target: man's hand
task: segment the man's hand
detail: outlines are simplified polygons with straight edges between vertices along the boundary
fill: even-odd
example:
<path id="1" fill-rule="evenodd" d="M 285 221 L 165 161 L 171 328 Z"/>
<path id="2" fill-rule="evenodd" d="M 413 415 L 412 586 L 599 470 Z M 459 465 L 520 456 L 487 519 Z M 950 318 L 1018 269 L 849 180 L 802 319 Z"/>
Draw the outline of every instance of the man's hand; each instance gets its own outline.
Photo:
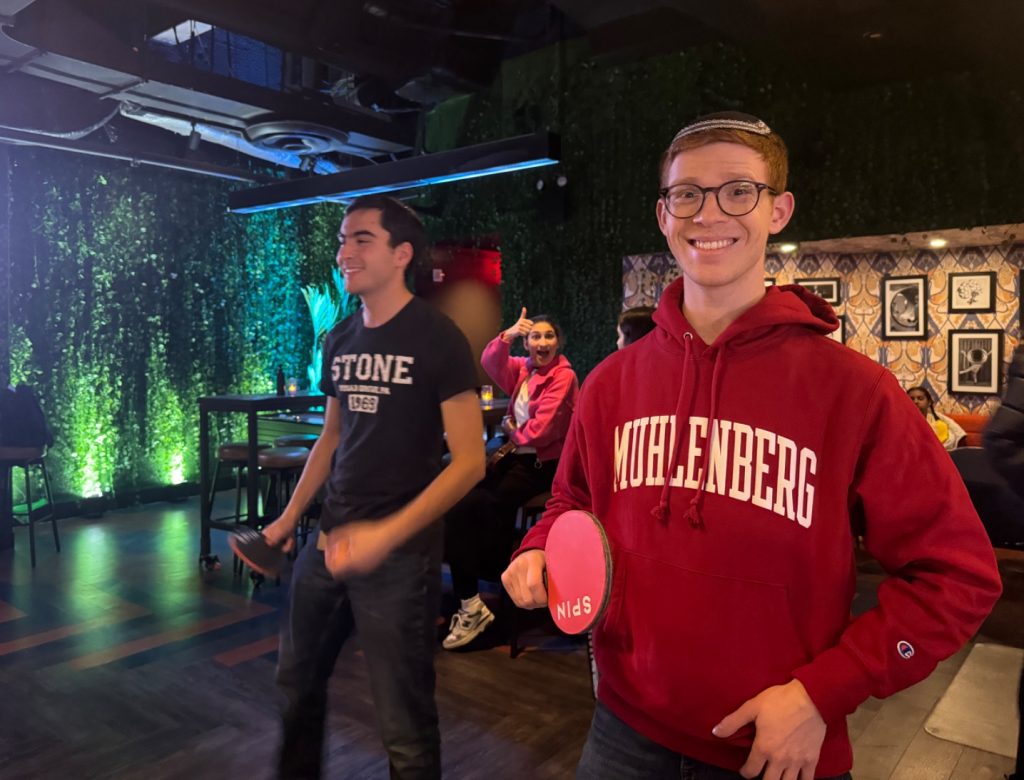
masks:
<path id="1" fill-rule="evenodd" d="M 502 339 L 510 344 L 516 338 L 521 336 L 524 337 L 528 335 L 533 326 L 533 321 L 527 318 L 527 308 L 523 306 L 520 318 L 516 322 L 502 333 Z"/>
<path id="2" fill-rule="evenodd" d="M 749 723 L 754 723 L 756 734 L 748 759 L 739 772 L 745 778 L 755 778 L 764 769 L 764 780 L 812 780 L 826 731 L 826 725 L 802 684 L 796 679 L 787 684 L 769 688 L 746 702 L 722 720 L 712 731 L 716 736 L 724 738 L 732 736 L 739 728 Z"/>
<path id="3" fill-rule="evenodd" d="M 295 542 L 294 537 L 297 524 L 283 515 L 276 520 L 262 529 L 262 533 L 268 545 L 272 547 L 279 547 L 284 553 L 288 553 L 293 549 Z"/>
<path id="4" fill-rule="evenodd" d="M 546 556 L 543 550 L 533 549 L 524 552 L 516 557 L 501 576 L 502 583 L 515 604 L 522 608 L 531 609 L 546 606 L 548 598 L 544 580 L 544 575 L 546 564 Z"/>
<path id="5" fill-rule="evenodd" d="M 325 564 L 335 580 L 340 580 L 349 575 L 368 574 L 376 569 L 399 543 L 398 536 L 387 519 L 349 523 L 332 529 L 328 534 L 325 552 Z"/>

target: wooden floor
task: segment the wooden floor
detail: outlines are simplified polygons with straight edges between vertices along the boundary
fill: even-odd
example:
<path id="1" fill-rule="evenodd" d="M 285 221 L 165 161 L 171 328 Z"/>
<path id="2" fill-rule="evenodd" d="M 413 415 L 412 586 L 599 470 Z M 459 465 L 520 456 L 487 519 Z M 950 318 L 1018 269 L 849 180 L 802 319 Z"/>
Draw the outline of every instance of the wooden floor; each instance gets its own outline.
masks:
<path id="1" fill-rule="evenodd" d="M 0 778 L 146 778 L 269 778 L 277 739 L 276 700 L 273 684 L 277 627 L 285 589 L 268 584 L 253 593 L 250 582 L 233 577 L 223 533 L 214 535 L 214 547 L 226 564 L 221 571 L 199 575 L 197 508 L 194 501 L 110 513 L 97 520 L 62 521 L 63 553 L 54 553 L 46 525 L 39 527 L 39 566 L 30 569 L 24 529 L 16 531 L 18 549 L 0 555 Z M 445 773 L 450 778 L 571 778 L 593 707 L 583 647 L 538 633 L 527 638 L 534 646 L 513 662 L 502 644 L 462 653 L 439 652 L 437 665 Z M 884 702 L 869 700 L 851 719 L 857 780 L 998 778 L 1012 770 L 1012 761 L 928 736 L 922 725 L 966 655 L 966 651 L 940 666 L 928 680 Z M 341 654 L 331 686 L 329 778 L 386 778 L 387 766 L 373 726 L 373 707 L 356 640 Z M 1007 594 L 978 638 L 1021 647 L 1024 622 L 1024 556 L 1003 556 Z M 857 609 L 870 605 L 880 573 L 872 561 L 862 563 Z"/>

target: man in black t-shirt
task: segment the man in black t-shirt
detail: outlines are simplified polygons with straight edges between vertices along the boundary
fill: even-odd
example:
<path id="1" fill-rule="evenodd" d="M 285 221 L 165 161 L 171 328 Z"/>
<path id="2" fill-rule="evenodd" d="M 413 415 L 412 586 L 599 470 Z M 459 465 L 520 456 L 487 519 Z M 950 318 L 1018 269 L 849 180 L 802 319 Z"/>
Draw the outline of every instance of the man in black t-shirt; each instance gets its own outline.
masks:
<path id="1" fill-rule="evenodd" d="M 440 776 L 440 741 L 434 691 L 434 667 L 443 531 L 439 518 L 484 476 L 482 421 L 475 389 L 475 368 L 467 340 L 448 318 L 410 293 L 404 282 L 409 265 L 426 254 L 425 232 L 417 215 L 399 201 L 382 196 L 366 196 L 349 205 L 339 235 L 338 263 L 348 292 L 361 296 L 362 308 L 333 329 L 326 340 L 321 388 L 326 394 L 325 424 L 293 495 L 280 517 L 263 531 L 269 543 L 289 550 L 303 511 L 325 480 L 328 490 L 317 543 L 303 546 L 292 574 L 289 616 L 282 627 L 277 676 L 278 687 L 285 697 L 279 778 L 317 778 L 322 764 L 328 680 L 343 642 L 357 629 L 368 666 L 379 731 L 388 752 L 391 778 L 436 778 Z M 451 465 L 441 471 L 442 438 L 447 437 Z"/>

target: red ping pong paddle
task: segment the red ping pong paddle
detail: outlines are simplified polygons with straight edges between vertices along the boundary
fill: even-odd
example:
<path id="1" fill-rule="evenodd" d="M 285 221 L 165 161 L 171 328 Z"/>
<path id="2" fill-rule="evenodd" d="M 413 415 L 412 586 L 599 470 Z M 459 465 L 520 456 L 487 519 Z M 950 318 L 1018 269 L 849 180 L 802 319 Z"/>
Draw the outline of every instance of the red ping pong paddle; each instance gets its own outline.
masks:
<path id="1" fill-rule="evenodd" d="M 548 608 L 557 627 L 565 633 L 578 634 L 590 630 L 600 619 L 610 598 L 613 569 L 609 544 L 603 528 L 597 518 L 585 511 L 571 510 L 560 515 L 553 524 L 548 535 L 545 548 L 548 600 Z"/>

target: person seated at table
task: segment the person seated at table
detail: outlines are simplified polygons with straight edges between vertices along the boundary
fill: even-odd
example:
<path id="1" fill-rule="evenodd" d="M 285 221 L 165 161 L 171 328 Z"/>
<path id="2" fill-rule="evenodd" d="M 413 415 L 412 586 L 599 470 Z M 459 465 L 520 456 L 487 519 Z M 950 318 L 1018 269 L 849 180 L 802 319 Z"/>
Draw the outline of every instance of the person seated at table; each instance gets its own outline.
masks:
<path id="1" fill-rule="evenodd" d="M 560 326 L 550 315 L 538 315 L 531 319 L 523 307 L 520 318 L 485 347 L 480 363 L 498 386 L 509 396 L 508 412 L 502 424 L 504 435 L 514 450 L 496 462 L 490 458 L 487 476 L 447 513 L 445 524 L 446 558 L 450 566 L 453 589 L 460 602 L 442 645 L 447 650 L 471 643 L 495 618 L 479 596 L 479 579 L 490 574 L 495 577 L 505 566 L 513 548 L 516 514 L 522 503 L 550 489 L 575 405 L 578 389 L 578 381 L 569 361 L 560 353 L 564 342 Z M 521 337 L 528 354 L 527 358 L 510 356 L 511 345 Z"/>
<path id="2" fill-rule="evenodd" d="M 935 410 L 934 401 L 930 393 L 924 386 L 914 386 L 907 390 L 908 395 L 931 425 L 937 436 L 947 451 L 955 449 L 966 436 L 964 429 L 952 418 Z"/>
<path id="3" fill-rule="evenodd" d="M 655 308 L 648 306 L 639 306 L 624 310 L 620 313 L 617 323 L 617 330 L 618 338 L 616 344 L 618 350 L 633 343 L 654 329 L 653 313 Z"/>

